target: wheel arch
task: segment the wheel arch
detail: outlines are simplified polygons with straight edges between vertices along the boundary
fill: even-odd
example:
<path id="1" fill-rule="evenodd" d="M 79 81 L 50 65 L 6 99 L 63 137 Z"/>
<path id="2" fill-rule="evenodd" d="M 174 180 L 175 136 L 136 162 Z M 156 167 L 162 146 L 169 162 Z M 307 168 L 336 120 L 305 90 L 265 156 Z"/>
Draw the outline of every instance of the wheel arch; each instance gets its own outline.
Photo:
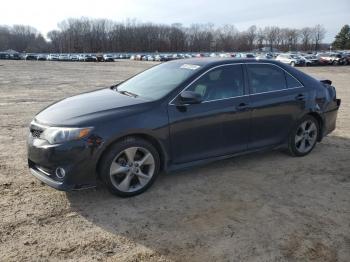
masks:
<path id="1" fill-rule="evenodd" d="M 322 140 L 323 136 L 323 129 L 324 121 L 322 117 L 319 113 L 312 111 L 314 112 L 310 112 L 306 115 L 309 115 L 313 117 L 317 120 L 318 124 L 319 130 L 317 141 L 320 142 Z"/>
<path id="2" fill-rule="evenodd" d="M 97 177 L 101 176 L 100 175 L 99 172 L 101 163 L 104 156 L 110 149 L 111 147 L 122 140 L 127 139 L 125 138 L 131 137 L 140 138 L 149 142 L 155 147 L 159 155 L 160 159 L 160 169 L 161 171 L 165 169 L 168 158 L 168 155 L 164 147 L 159 140 L 152 136 L 148 134 L 142 133 L 134 133 L 130 134 L 124 135 L 110 142 L 103 150 L 97 159 L 96 170 Z"/>

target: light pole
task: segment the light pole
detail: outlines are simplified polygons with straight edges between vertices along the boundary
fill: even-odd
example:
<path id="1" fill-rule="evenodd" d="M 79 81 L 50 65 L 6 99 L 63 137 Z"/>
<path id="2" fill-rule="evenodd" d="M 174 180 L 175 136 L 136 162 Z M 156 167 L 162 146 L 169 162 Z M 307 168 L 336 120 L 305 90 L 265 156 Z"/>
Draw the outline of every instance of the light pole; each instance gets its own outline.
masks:
<path id="1" fill-rule="evenodd" d="M 332 45 L 330 45 L 330 54 L 332 51 Z"/>

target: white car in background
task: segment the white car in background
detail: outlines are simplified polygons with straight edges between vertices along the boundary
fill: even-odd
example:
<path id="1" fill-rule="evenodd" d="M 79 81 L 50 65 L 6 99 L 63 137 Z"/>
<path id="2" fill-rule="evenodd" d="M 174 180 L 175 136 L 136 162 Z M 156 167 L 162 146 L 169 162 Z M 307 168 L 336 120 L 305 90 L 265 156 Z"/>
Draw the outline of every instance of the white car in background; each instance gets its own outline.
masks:
<path id="1" fill-rule="evenodd" d="M 319 63 L 319 59 L 314 55 L 303 55 L 300 57 L 304 60 L 304 64 L 307 66 L 318 65 Z"/>
<path id="2" fill-rule="evenodd" d="M 298 56 L 293 54 L 281 54 L 276 57 L 276 60 L 281 62 L 284 63 L 288 64 L 292 66 L 303 65 L 305 61 Z"/>
<path id="3" fill-rule="evenodd" d="M 70 54 L 69 56 L 69 60 L 72 61 L 79 61 L 79 55 L 75 54 Z"/>
<path id="4" fill-rule="evenodd" d="M 251 53 L 237 53 L 235 57 L 236 58 L 256 58 L 255 54 Z"/>
<path id="5" fill-rule="evenodd" d="M 59 60 L 62 61 L 69 61 L 70 59 L 68 54 L 60 54 L 59 56 Z"/>
<path id="6" fill-rule="evenodd" d="M 103 61 L 108 62 L 114 62 L 114 58 L 112 54 L 104 54 L 103 57 Z"/>
<path id="7" fill-rule="evenodd" d="M 78 61 L 85 61 L 86 55 L 84 54 L 79 54 L 78 57 Z"/>
<path id="8" fill-rule="evenodd" d="M 55 54 L 50 54 L 47 56 L 47 60 L 50 61 L 58 61 L 59 59 L 59 55 Z"/>

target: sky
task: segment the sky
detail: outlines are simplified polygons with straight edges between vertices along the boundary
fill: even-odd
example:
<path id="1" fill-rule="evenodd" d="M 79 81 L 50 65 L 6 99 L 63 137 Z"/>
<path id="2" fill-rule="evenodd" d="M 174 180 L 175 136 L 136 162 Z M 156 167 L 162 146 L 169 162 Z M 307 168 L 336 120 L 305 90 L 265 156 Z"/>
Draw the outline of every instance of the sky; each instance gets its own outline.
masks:
<path id="1" fill-rule="evenodd" d="M 116 21 L 122 22 L 129 18 L 142 22 L 149 22 L 169 24 L 180 23 L 187 26 L 193 23 L 212 23 L 217 26 L 228 24 L 234 24 L 240 32 L 255 24 L 260 27 L 269 26 L 274 26 L 299 28 L 321 24 L 326 28 L 327 32 L 324 42 L 328 43 L 333 41 L 334 37 L 343 25 L 350 23 L 350 0 L 241 0 L 134 0 L 60 0 L 56 1 L 44 0 L 1 0 L 0 5 L 1 12 L 0 19 L 0 25 L 24 24 L 33 26 L 45 35 L 49 31 L 57 28 L 58 22 L 71 17 L 107 18 Z"/>

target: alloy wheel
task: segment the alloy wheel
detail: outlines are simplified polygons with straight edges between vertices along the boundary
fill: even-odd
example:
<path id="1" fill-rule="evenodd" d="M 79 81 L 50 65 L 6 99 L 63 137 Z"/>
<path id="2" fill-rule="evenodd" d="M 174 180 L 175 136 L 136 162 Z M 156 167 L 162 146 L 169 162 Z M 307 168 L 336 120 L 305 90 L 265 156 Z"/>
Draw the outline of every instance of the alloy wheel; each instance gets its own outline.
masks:
<path id="1" fill-rule="evenodd" d="M 133 192 L 141 189 L 146 186 L 153 176 L 155 172 L 155 160 L 153 156 L 150 151 L 145 148 L 141 147 L 129 147 L 120 152 L 113 160 L 110 167 L 110 175 L 111 181 L 114 187 L 119 190 L 123 192 Z"/>
<path id="2" fill-rule="evenodd" d="M 316 124 L 312 121 L 310 120 L 306 120 L 300 124 L 297 130 L 295 137 L 295 146 L 297 150 L 301 153 L 305 153 L 311 150 L 315 144 L 317 139 L 318 132 Z"/>

